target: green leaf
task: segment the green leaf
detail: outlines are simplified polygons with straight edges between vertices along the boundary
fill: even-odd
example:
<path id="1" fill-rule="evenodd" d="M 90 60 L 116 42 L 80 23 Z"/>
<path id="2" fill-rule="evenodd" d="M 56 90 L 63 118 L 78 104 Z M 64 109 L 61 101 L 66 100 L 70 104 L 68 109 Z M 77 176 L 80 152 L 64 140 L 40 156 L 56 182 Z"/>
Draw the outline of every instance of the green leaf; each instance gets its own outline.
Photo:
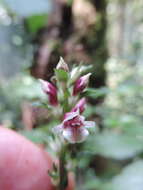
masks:
<path id="1" fill-rule="evenodd" d="M 101 134 L 97 134 L 94 138 L 89 138 L 89 142 L 85 145 L 87 150 L 96 154 L 99 154 L 105 157 L 111 158 L 119 160 L 127 159 L 131 158 L 140 153 L 143 151 L 143 145 L 142 147 L 143 141 L 143 139 L 140 139 L 135 136 L 133 137 L 126 135 L 120 134 L 113 132 L 106 131 Z M 94 144 L 94 146 L 91 145 Z"/>
<path id="2" fill-rule="evenodd" d="M 45 134 L 46 133 L 39 130 L 33 129 L 35 130 L 29 131 L 21 131 L 21 134 L 25 136 L 25 137 L 29 139 L 35 143 L 44 143 L 48 141 L 48 136 L 49 135 Z"/>
<path id="3" fill-rule="evenodd" d="M 41 28 L 46 25 L 47 21 L 47 14 L 42 14 L 40 15 L 33 15 L 27 18 L 26 21 L 28 29 L 31 33 L 35 33 Z"/>
<path id="4" fill-rule="evenodd" d="M 55 69 L 55 73 L 58 80 L 61 81 L 67 81 L 69 79 L 69 75 L 68 72 L 65 71 L 61 69 Z"/>
<path id="5" fill-rule="evenodd" d="M 67 0 L 67 4 L 70 6 L 72 6 L 73 2 L 73 0 Z"/>
<path id="6" fill-rule="evenodd" d="M 92 97 L 92 98 L 96 98 L 104 96 L 108 93 L 109 93 L 109 89 L 105 87 L 103 88 L 97 89 L 91 88 L 87 88 L 87 90 L 85 92 L 85 96 Z"/>
<path id="7" fill-rule="evenodd" d="M 120 175 L 117 176 L 113 178 L 113 179 L 110 183 L 103 185 L 105 186 L 101 189 L 103 190 L 128 190 L 126 189 L 133 190 L 142 190 L 143 188 L 143 160 L 138 160 L 124 168 Z"/>
<path id="8" fill-rule="evenodd" d="M 32 103 L 32 106 L 41 108 L 50 109 L 51 109 L 50 105 L 47 105 L 49 104 L 42 102 L 36 101 Z"/>

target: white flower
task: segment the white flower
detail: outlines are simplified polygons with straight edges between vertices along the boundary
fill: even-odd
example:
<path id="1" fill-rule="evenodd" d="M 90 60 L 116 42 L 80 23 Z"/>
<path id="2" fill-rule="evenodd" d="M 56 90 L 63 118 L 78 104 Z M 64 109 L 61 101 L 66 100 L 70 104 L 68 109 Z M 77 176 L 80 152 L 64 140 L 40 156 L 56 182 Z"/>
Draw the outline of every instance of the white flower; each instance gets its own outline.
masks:
<path id="1" fill-rule="evenodd" d="M 82 142 L 86 139 L 89 134 L 88 129 L 89 127 L 93 127 L 95 126 L 95 122 L 91 121 L 85 121 L 85 118 L 79 114 L 79 110 L 75 112 L 70 112 L 66 113 L 64 119 L 62 123 L 54 128 L 56 132 L 61 134 L 68 142 L 73 143 L 78 143 Z"/>

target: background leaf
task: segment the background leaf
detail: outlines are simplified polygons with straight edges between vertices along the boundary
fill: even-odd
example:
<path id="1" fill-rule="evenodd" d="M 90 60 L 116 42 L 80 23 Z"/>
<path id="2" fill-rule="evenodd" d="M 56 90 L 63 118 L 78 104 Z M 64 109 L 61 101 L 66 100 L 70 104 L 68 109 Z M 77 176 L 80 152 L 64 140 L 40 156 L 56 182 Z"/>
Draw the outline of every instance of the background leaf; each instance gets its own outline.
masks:
<path id="1" fill-rule="evenodd" d="M 103 190 L 128 190 L 126 189 L 133 190 L 142 190 L 143 188 L 143 160 L 138 160 L 127 166 L 122 170 L 121 174 L 117 175 L 119 176 L 114 177 L 110 184 L 105 184 L 104 188 L 103 186 Z"/>
<path id="2" fill-rule="evenodd" d="M 92 138 L 90 138 L 88 143 L 85 145 L 87 150 L 90 152 L 101 155 L 108 158 L 114 158 L 112 159 L 122 160 L 131 158 L 140 153 L 143 151 L 143 145 L 142 147 L 143 141 L 143 139 L 139 139 L 135 137 L 137 136 L 132 137 L 124 134 L 119 134 L 115 132 L 107 131 L 104 132 L 96 135 Z M 94 144 L 94 146 L 91 145 Z"/>

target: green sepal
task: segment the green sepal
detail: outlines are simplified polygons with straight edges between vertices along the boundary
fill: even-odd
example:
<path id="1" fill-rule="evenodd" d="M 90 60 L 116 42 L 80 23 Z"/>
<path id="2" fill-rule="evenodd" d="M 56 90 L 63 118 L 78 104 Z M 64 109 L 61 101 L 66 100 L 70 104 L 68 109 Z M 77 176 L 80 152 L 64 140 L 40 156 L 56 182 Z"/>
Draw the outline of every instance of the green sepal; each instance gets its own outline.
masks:
<path id="1" fill-rule="evenodd" d="M 61 69 L 55 69 L 55 74 L 58 81 L 68 81 L 69 77 L 69 76 L 68 72 L 65 71 Z"/>

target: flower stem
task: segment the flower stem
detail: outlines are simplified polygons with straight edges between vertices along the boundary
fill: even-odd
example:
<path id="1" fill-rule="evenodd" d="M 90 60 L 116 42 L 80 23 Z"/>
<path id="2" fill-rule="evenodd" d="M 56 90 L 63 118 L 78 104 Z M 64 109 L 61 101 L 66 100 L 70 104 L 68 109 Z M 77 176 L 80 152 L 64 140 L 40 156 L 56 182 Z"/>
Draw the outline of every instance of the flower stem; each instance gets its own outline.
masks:
<path id="1" fill-rule="evenodd" d="M 66 166 L 66 148 L 64 145 L 61 149 L 59 157 L 59 190 L 65 190 L 65 188 L 66 188 L 68 184 L 68 180 Z"/>

